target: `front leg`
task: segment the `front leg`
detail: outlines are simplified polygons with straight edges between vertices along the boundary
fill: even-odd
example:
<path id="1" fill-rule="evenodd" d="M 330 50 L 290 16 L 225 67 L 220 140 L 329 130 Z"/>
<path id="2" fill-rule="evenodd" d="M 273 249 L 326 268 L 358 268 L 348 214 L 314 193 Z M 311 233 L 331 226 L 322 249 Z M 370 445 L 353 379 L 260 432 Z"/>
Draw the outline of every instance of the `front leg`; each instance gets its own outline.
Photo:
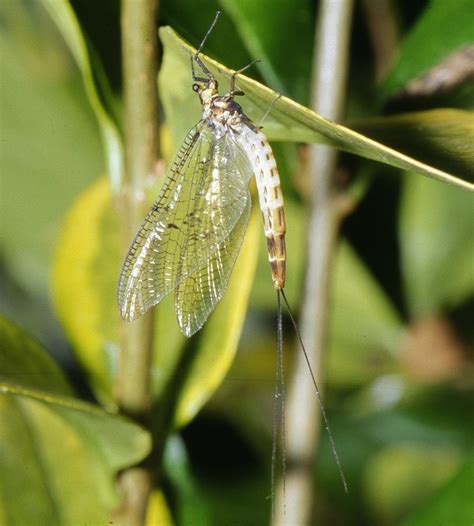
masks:
<path id="1" fill-rule="evenodd" d="M 235 96 L 243 96 L 246 94 L 241 90 L 233 90 L 223 96 L 224 100 L 227 102 L 228 102 L 232 101 Z"/>

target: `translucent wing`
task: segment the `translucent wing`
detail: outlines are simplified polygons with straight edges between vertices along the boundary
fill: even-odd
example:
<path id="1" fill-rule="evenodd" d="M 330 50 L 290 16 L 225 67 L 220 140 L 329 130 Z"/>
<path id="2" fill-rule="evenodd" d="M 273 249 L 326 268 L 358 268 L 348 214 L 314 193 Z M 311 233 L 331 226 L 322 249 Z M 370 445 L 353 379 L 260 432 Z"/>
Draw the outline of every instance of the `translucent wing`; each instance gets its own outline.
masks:
<path id="1" fill-rule="evenodd" d="M 208 257 L 203 265 L 179 283 L 175 291 L 175 309 L 177 314 L 179 326 L 184 334 L 189 337 L 201 328 L 219 300 L 223 297 L 233 268 L 241 247 L 247 227 L 251 206 L 251 198 L 247 191 L 245 202 L 245 207 L 235 227 L 227 238 L 222 241 L 212 252 L 210 249 Z M 192 253 L 188 251 L 184 256 L 185 262 L 192 258 Z"/>
<path id="2" fill-rule="evenodd" d="M 137 233 L 127 255 L 119 278 L 118 303 L 122 319 L 133 321 L 175 289 L 181 281 L 198 269 L 235 227 L 247 204 L 247 183 L 253 172 L 240 146 L 236 150 L 236 144 L 228 134 L 219 138 L 203 121 L 189 132 L 171 167 L 158 197 Z M 192 259 L 185 256 L 192 253 Z"/>

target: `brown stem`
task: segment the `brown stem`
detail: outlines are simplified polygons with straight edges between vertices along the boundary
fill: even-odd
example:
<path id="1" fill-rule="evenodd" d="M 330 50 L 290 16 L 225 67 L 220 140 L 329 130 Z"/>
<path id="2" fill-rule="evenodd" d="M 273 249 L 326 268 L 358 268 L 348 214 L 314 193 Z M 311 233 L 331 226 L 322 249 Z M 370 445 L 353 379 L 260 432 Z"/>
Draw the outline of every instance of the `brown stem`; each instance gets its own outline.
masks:
<path id="1" fill-rule="evenodd" d="M 124 97 L 125 175 L 120 204 L 121 232 L 123 255 L 133 238 L 133 234 L 146 213 L 145 191 L 147 178 L 151 173 L 159 153 L 158 97 L 156 82 L 158 66 L 157 54 L 157 20 L 158 0 L 122 0 L 121 17 Z M 116 385 L 116 399 L 122 412 L 147 426 L 151 407 L 150 376 L 153 334 L 153 316 L 149 314 L 130 324 L 123 323 L 121 330 L 121 344 L 118 375 Z M 120 478 L 120 486 L 123 492 L 123 503 L 114 516 L 114 520 L 120 524 L 140 525 L 144 523 L 148 497 L 152 484 L 152 473 L 144 466 L 137 466 L 124 471 Z"/>
<path id="2" fill-rule="evenodd" d="M 340 195 L 335 184 L 335 170 L 338 152 L 328 147 L 316 145 L 311 148 L 308 170 L 310 181 L 310 215 L 307 239 L 307 268 L 304 288 L 305 292 L 301 312 L 301 328 L 302 336 L 319 388 L 323 387 L 322 369 L 327 326 L 330 278 L 333 265 L 335 241 L 339 227 L 341 214 L 339 209 Z M 303 354 L 298 353 L 288 398 L 286 422 L 287 426 L 287 454 L 288 466 L 286 482 L 286 517 L 282 517 L 283 497 L 280 489 L 277 509 L 281 515 L 277 519 L 277 524 L 309 524 L 314 501 L 313 481 L 314 457 L 319 436 L 320 414 L 316 396 Z M 353 0 L 321 0 L 315 43 L 312 90 L 312 109 L 330 119 L 339 120 L 342 112 L 346 81 L 350 30 Z"/>

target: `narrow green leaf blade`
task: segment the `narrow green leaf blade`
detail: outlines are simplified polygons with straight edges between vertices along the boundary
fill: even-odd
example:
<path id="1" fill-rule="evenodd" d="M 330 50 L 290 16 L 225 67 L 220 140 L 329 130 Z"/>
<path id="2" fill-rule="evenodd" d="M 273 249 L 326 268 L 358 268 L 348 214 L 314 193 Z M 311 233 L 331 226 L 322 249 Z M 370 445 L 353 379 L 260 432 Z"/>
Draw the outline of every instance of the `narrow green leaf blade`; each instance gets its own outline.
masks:
<path id="1" fill-rule="evenodd" d="M 330 121 L 285 97 L 281 97 L 276 103 L 271 113 L 265 122 L 265 130 L 269 139 L 301 142 L 321 142 L 349 152 L 423 175 L 470 190 L 474 189 L 473 184 L 435 167 L 403 154 L 343 126 Z M 180 89 L 179 83 L 190 83 L 189 60 L 190 54 L 196 51 L 186 43 L 169 27 L 160 28 L 160 34 L 165 50 L 165 59 L 168 63 L 168 67 L 164 68 L 160 76 L 160 87 L 169 107 L 174 106 L 183 114 L 183 108 L 189 108 L 189 113 L 185 111 L 188 122 L 187 126 L 183 126 L 183 118 L 176 122 L 174 130 L 179 129 L 183 137 L 185 128 L 190 128 L 189 115 L 200 115 L 195 100 L 195 95 L 190 89 L 188 95 L 183 85 Z M 246 112 L 257 124 L 278 95 L 270 89 L 247 77 L 240 75 L 237 83 L 246 93 L 244 104 Z M 229 78 L 233 72 L 205 55 L 200 56 L 220 82 L 221 89 L 225 90 Z"/>
<path id="2" fill-rule="evenodd" d="M 455 109 L 437 109 L 420 112 L 414 112 L 386 117 L 381 117 L 359 122 L 353 124 L 354 129 L 397 150 L 414 157 L 425 163 L 430 163 L 465 180 L 474 181 L 474 113 Z"/>

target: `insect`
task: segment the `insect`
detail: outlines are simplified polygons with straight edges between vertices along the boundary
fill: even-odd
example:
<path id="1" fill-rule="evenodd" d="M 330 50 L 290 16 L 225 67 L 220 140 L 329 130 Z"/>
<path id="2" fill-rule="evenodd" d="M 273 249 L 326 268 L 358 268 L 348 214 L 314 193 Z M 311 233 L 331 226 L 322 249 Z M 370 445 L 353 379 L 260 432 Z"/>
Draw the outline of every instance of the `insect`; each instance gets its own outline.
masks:
<path id="1" fill-rule="evenodd" d="M 285 222 L 284 205 L 278 170 L 269 142 L 261 130 L 245 114 L 242 108 L 234 99 L 245 94 L 236 88 L 236 76 L 254 63 L 232 74 L 229 92 L 223 95 L 218 94 L 218 82 L 200 58 L 201 51 L 220 15 L 219 11 L 195 54 L 191 56 L 193 90 L 198 94 L 202 109 L 201 120 L 189 131 L 170 168 L 157 199 L 138 230 L 127 254 L 120 274 L 118 288 L 118 304 L 121 316 L 126 321 L 134 321 L 173 291 L 178 323 L 182 332 L 189 337 L 200 329 L 224 294 L 244 237 L 250 213 L 251 201 L 248 185 L 251 177 L 255 176 L 267 245 L 273 285 L 277 292 L 278 328 L 277 381 L 275 387 L 276 409 L 279 402 L 281 428 L 283 481 L 285 476 L 284 415 L 285 394 L 283 365 L 281 295 L 287 307 L 310 372 L 337 465 L 346 491 L 347 487 L 318 387 L 295 320 L 284 291 L 286 273 Z M 275 461 L 278 432 L 278 410 L 274 416 L 274 433 L 272 457 L 272 505 L 274 516 Z M 200 67 L 203 76 L 196 75 L 195 64 Z"/>
<path id="2" fill-rule="evenodd" d="M 168 173 L 158 197 L 137 232 L 123 264 L 118 286 L 118 305 L 122 319 L 132 322 L 172 292 L 179 326 L 186 336 L 191 336 L 202 327 L 217 303 L 223 296 L 242 243 L 250 214 L 251 199 L 247 183 L 255 176 L 263 219 L 273 283 L 276 289 L 282 289 L 285 283 L 285 218 L 280 180 L 272 150 L 265 135 L 245 114 L 234 98 L 244 93 L 235 87 L 236 76 L 246 67 L 232 75 L 228 94 L 219 95 L 217 81 L 198 55 L 218 18 L 217 16 L 198 49 L 191 59 L 193 84 L 192 89 L 198 94 L 202 108 L 201 120 L 188 133 Z M 203 76 L 196 75 L 194 63 L 201 68 Z"/>

